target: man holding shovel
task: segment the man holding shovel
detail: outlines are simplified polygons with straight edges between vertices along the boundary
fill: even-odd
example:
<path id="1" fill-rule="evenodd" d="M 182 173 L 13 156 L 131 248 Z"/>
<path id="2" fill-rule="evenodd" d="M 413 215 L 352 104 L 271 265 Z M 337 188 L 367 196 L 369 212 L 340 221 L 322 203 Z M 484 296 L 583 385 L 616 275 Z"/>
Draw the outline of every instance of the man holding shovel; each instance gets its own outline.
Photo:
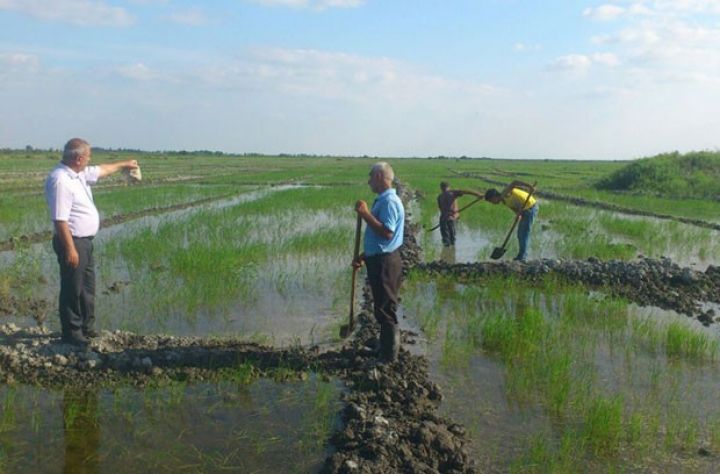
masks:
<path id="1" fill-rule="evenodd" d="M 534 186 L 523 182 L 515 180 L 508 185 L 500 192 L 496 189 L 492 188 L 485 193 L 485 200 L 495 204 L 503 203 L 510 209 L 519 216 L 520 221 L 518 227 L 517 233 L 519 245 L 519 250 L 517 255 L 513 260 L 520 261 L 525 261 L 527 258 L 527 252 L 532 224 L 538 212 L 538 205 L 533 195 L 535 190 Z"/>
<path id="2" fill-rule="evenodd" d="M 438 207 L 440 211 L 440 216 L 439 223 L 443 245 L 446 247 L 454 246 L 456 239 L 456 222 L 459 216 L 458 206 L 456 200 L 460 197 L 468 194 L 476 196 L 478 201 L 484 197 L 481 194 L 474 191 L 462 190 L 452 190 L 447 182 L 444 181 L 440 183 L 441 192 L 437 198 Z"/>
<path id="3" fill-rule="evenodd" d="M 358 215 L 366 224 L 364 239 L 364 252 L 354 259 L 352 264 L 356 269 L 365 263 L 374 303 L 374 317 L 380 325 L 380 358 L 386 362 L 392 362 L 397 359 L 400 343 L 397 314 L 398 296 L 402 270 L 402 262 L 399 250 L 403 242 L 405 213 L 403 204 L 392 185 L 394 178 L 394 171 L 388 163 L 378 162 L 370 170 L 368 184 L 377 197 L 370 209 L 365 201 L 357 201 L 355 208 Z"/>

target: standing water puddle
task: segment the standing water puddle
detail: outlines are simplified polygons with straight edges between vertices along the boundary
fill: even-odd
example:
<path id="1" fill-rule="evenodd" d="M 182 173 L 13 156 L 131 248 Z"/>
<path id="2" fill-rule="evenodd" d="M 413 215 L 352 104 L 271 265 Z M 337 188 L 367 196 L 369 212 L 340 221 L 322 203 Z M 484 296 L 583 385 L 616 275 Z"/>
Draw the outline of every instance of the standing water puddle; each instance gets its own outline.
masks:
<path id="1" fill-rule="evenodd" d="M 339 422 L 339 382 L 323 382 L 314 375 L 307 382 L 279 382 L 261 378 L 249 384 L 227 382 L 190 385 L 176 383 L 161 388 L 69 389 L 53 391 L 23 386 L 0 386 L 0 471 L 17 473 L 46 472 L 128 473 L 143 472 L 317 472 L 327 454 L 327 439 Z"/>
<path id="2" fill-rule="evenodd" d="M 336 338 L 339 306 L 346 307 L 343 296 L 349 291 L 349 252 L 334 251 L 323 246 L 275 251 L 295 239 L 303 246 L 312 241 L 318 229 L 343 231 L 336 211 L 320 211 L 301 217 L 301 225 L 294 225 L 297 215 L 270 214 L 246 219 L 235 207 L 260 200 L 276 192 L 305 188 L 300 186 L 278 186 L 193 208 L 137 219 L 120 226 L 113 226 L 102 230 L 94 241 L 97 264 L 97 318 L 99 328 L 122 329 L 142 333 L 206 336 L 234 335 L 279 346 L 320 342 Z M 225 210 L 236 215 L 230 225 L 240 231 L 249 225 L 252 232 L 238 240 L 240 245 L 260 247 L 260 251 L 248 255 L 258 262 L 232 264 L 238 270 L 221 281 L 210 273 L 177 280 L 168 265 L 186 250 L 167 251 L 160 266 L 146 260 L 132 270 L 123 256 L 108 255 L 107 247 L 139 234 L 153 234 L 164 226 L 184 222 L 200 212 Z M 34 297 L 43 299 L 54 309 L 58 284 L 56 257 L 48 244 L 39 244 L 22 251 L 22 258 L 40 267 L 47 284 L 33 288 Z M 214 290 L 227 283 L 234 292 L 216 294 L 214 308 L 209 294 L 203 289 Z M 188 243 L 188 232 L 195 230 L 191 224 L 169 238 Z M 59 325 L 52 308 L 46 322 L 56 331 Z M 130 247 L 131 253 L 143 256 L 146 248 L 140 244 Z M 238 252 L 229 252 L 221 258 L 226 261 L 235 259 L 243 248 L 237 246 Z M 6 252 L 7 266 L 12 265 L 20 253 Z M 262 246 L 268 246 L 276 253 L 266 256 Z M 349 218 L 346 235 L 351 235 Z"/>
<path id="3" fill-rule="evenodd" d="M 480 462 L 480 472 L 505 472 L 532 464 L 555 457 L 576 456 L 573 466 L 587 472 L 606 472 L 615 468 L 625 472 L 717 472 L 720 466 L 717 456 L 698 456 L 700 447 L 716 452 L 720 438 L 720 400 L 715 396 L 720 382 L 717 364 L 720 336 L 716 328 L 705 328 L 690 319 L 672 312 L 603 302 L 602 296 L 553 290 L 549 293 L 513 288 L 471 288 L 460 284 L 413 280 L 405 288 L 404 298 L 407 314 L 418 319 L 430 337 L 428 350 L 432 375 L 443 389 L 444 397 L 440 412 L 463 423 L 469 432 L 471 455 Z M 633 450 L 612 450 L 613 455 L 594 456 L 593 452 L 604 449 L 603 433 L 593 431 L 588 412 L 621 402 L 618 442 L 624 446 L 628 438 L 637 437 Z M 538 472 L 554 472 L 558 464 L 549 463 Z M 562 454 L 564 443 L 575 447 L 575 452 Z"/>

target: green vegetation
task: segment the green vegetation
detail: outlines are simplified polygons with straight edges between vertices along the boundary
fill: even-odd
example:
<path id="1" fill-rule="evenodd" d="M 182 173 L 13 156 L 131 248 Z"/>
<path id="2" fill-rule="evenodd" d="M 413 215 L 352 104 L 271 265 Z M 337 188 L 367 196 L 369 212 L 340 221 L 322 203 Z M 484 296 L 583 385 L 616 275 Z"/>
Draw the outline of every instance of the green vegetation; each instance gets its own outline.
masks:
<path id="1" fill-rule="evenodd" d="M 451 384 L 450 394 L 460 393 L 461 400 L 447 400 L 450 411 L 465 420 L 475 420 L 469 427 L 477 438 L 481 459 L 488 456 L 485 421 L 467 412 L 465 397 L 478 396 L 472 391 L 481 391 L 489 398 L 499 397 L 485 385 L 488 381 L 472 378 L 475 368 L 492 362 L 499 364 L 502 395 L 508 402 L 508 408 L 492 407 L 487 417 L 505 420 L 511 433 L 517 417 L 535 419 L 534 429 L 512 439 L 519 448 L 509 467 L 514 472 L 579 472 L 589 470 L 626 469 L 652 451 L 660 463 L 671 460 L 678 451 L 692 450 L 702 440 L 710 442 L 718 437 L 718 424 L 708 420 L 707 415 L 719 408 L 716 400 L 708 400 L 702 390 L 693 391 L 694 384 L 703 379 L 705 372 L 716 366 L 719 352 L 719 340 L 683 321 L 673 320 L 665 324 L 635 315 L 626 302 L 588 293 L 584 288 L 559 282 L 549 278 L 535 285 L 501 278 L 489 278 L 479 286 L 465 286 L 443 277 L 431 281 L 413 272 L 405 290 L 407 313 L 418 319 L 423 330 L 440 354 L 440 371 L 460 378 L 459 385 Z M 493 466 L 509 461 L 492 457 Z"/>
<path id="2" fill-rule="evenodd" d="M 655 194 L 668 197 L 681 198 L 712 199 L 716 200 L 720 199 L 720 189 L 717 184 L 720 179 L 720 152 L 701 151 L 682 154 L 676 152 L 663 154 L 635 161 L 625 167 L 615 171 L 605 178 L 598 181 L 596 188 L 617 191 L 629 191 L 645 194 Z"/>
<path id="3" fill-rule="evenodd" d="M 402 293 L 406 315 L 417 320 L 428 337 L 439 376 L 447 378 L 445 410 L 468 427 L 480 456 L 515 472 L 620 472 L 675 465 L 675 459 L 704 445 L 720 451 L 720 423 L 718 402 L 706 386 L 717 386 L 718 338 L 682 321 L 639 316 L 629 304 L 549 279 L 532 286 L 512 279 L 490 279 L 470 288 L 446 277 L 431 281 L 414 273 Z M 242 337 L 272 345 L 334 341 L 347 313 L 355 199 L 374 199 L 365 181 L 373 158 L 108 152 L 100 150 L 93 155 L 96 163 L 137 156 L 145 179 L 139 186 L 127 186 L 116 177 L 100 184 L 93 192 L 101 215 L 124 223 L 101 231 L 95 242 L 98 276 L 98 320 L 103 329 L 127 329 L 139 332 Z M 280 452 L 320 456 L 337 411 L 336 386 L 316 379 L 297 385 L 298 371 L 282 366 L 263 379 L 251 362 L 220 371 L 221 380 L 200 387 L 178 382 L 139 391 L 131 387 L 96 394 L 97 416 L 76 396 L 62 412 L 59 393 L 37 394 L 27 387 L 0 389 L 0 471 L 12 472 L 34 461 L 23 456 L 24 442 L 42 433 L 62 433 L 63 422 L 120 427 L 101 449 L 105 459 L 132 457 L 135 446 L 157 446 L 129 467 L 180 466 L 189 471 L 239 470 L 241 458 L 281 460 Z M 601 179 L 620 174 L 636 163 L 428 159 L 390 159 L 401 182 L 418 198 L 408 206 L 413 221 L 427 228 L 437 224 L 438 181 L 449 180 L 454 188 L 481 191 L 516 178 L 539 182 L 540 189 L 661 214 L 718 221 L 720 202 L 688 193 L 707 184 L 696 171 L 716 162 L 717 154 L 701 153 L 696 160 L 670 154 L 655 161 L 660 190 L 644 183 L 618 191 L 593 187 Z M 636 217 L 542 199 L 531 241 L 531 257 L 624 259 L 667 255 L 680 263 L 717 263 L 720 247 L 718 232 L 669 220 Z M 58 159 L 47 152 L 0 152 L 0 242 L 12 239 L 18 246 L 0 260 L 0 305 L 8 306 L 12 298 L 42 298 L 53 308 L 57 295 L 57 263 L 46 239 L 34 246 L 20 237 L 50 231 L 42 190 L 43 180 Z M 504 237 L 514 217 L 506 208 L 481 202 L 464 212 L 458 224 L 467 259 L 485 259 Z M 437 259 L 441 251 L 436 233 L 420 232 L 425 260 Z M 55 438 L 48 442 L 48 457 L 62 449 Z M 276 408 L 267 399 L 288 401 L 292 409 Z M 682 177 L 685 184 L 660 180 L 670 173 Z M 57 318 L 49 317 L 48 324 L 57 330 Z M 288 420 L 301 426 L 297 432 L 288 427 Z M 671 171 L 677 165 L 693 172 Z M 13 315 L 25 316 L 16 304 Z M 265 418 L 278 409 L 277 420 Z M 290 430 L 291 441 L 279 441 Z"/>

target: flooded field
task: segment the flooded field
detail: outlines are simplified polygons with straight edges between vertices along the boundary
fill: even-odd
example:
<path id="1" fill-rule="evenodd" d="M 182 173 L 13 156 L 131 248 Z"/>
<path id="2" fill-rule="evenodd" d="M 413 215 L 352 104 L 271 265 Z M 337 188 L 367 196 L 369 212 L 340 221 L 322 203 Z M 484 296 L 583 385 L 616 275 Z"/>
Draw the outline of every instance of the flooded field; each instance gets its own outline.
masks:
<path id="1" fill-rule="evenodd" d="M 639 473 L 658 468 L 690 472 L 712 472 L 720 468 L 716 458 L 701 458 L 696 451 L 701 445 L 713 450 L 720 448 L 720 404 L 712 389 L 720 384 L 717 368 L 720 347 L 717 328 L 707 330 L 676 314 L 634 306 L 574 287 L 558 287 L 551 283 L 535 288 L 517 282 L 509 287 L 504 280 L 489 281 L 484 288 L 415 277 L 406 288 L 406 312 L 419 320 L 428 338 L 434 373 L 446 391 L 441 411 L 462 421 L 470 432 L 472 445 L 483 472 L 524 471 L 524 466 L 536 465 L 541 473 L 571 470 L 606 472 L 607 468 Z"/>
<path id="2" fill-rule="evenodd" d="M 49 472 L 190 472 L 313 472 L 319 469 L 327 454 L 326 440 L 338 423 L 339 385 L 333 382 L 324 382 L 315 377 L 306 382 L 280 383 L 268 379 L 244 380 L 241 373 L 236 379 L 214 384 L 190 384 L 178 382 L 165 386 L 139 388 L 40 390 L 25 386 L 0 388 L 0 444 L 0 471 L 18 473 Z"/>
<path id="3" fill-rule="evenodd" d="M 96 189 L 96 201 L 104 223 L 95 241 L 98 325 L 105 335 L 86 355 L 68 353 L 58 341 L 57 295 L 59 279 L 41 187 L 50 162 L 45 155 L 26 158 L 27 173 L 17 173 L 0 157 L 0 242 L 0 326 L 6 323 L 0 359 L 0 472 L 83 470 L 90 472 L 184 471 L 191 472 L 341 472 L 363 466 L 374 472 L 414 471 L 427 464 L 440 471 L 483 472 L 713 472 L 720 469 L 720 404 L 717 400 L 720 302 L 705 296 L 716 280 L 714 270 L 720 263 L 720 238 L 714 229 L 675 221 L 589 208 L 549 199 L 542 200 L 529 247 L 534 264 L 501 267 L 503 274 L 473 279 L 460 276 L 469 269 L 454 264 L 484 262 L 509 231 L 513 216 L 507 209 L 480 202 L 461 214 L 455 248 L 443 248 L 438 231 L 425 231 L 437 223 L 436 197 L 440 179 L 451 179 L 454 188 L 484 191 L 488 182 L 457 174 L 471 171 L 505 179 L 515 165 L 481 160 L 393 160 L 412 226 L 405 232 L 419 243 L 410 253 L 421 262 L 445 261 L 453 271 L 440 276 L 419 265 L 410 271 L 402 291 L 403 336 L 407 349 L 397 367 L 374 369 L 366 346 L 373 336 L 371 323 L 345 342 L 337 334 L 347 318 L 356 199 L 373 200 L 365 180 L 373 159 L 224 156 L 186 157 L 150 153 L 140 158 L 147 181 L 133 187 L 113 180 Z M 566 194 L 581 194 L 589 179 L 616 164 L 577 164 L 572 173 L 551 162 L 525 164 L 524 179 Z M 527 268 L 549 272 L 542 260 L 589 263 L 607 271 L 610 262 L 628 263 L 627 274 L 578 274 L 577 278 L 528 278 Z M 657 265 L 640 257 L 668 258 L 658 272 L 669 275 L 660 287 L 631 301 L 616 290 L 656 284 L 641 278 Z M 658 201 L 656 210 L 706 220 L 719 205 Z M 244 343 L 261 352 L 269 370 L 245 379 Z M 15 335 L 41 324 L 46 331 L 30 337 Z M 513 234 L 506 257 L 511 259 L 518 246 Z M 642 199 L 637 209 L 652 210 L 652 202 Z M 626 195 L 607 200 L 630 205 Z M 658 307 L 692 308 L 687 314 Z M 309 352 L 296 360 L 291 354 L 295 349 Z M 183 379 L 187 366 L 194 371 L 190 380 Z M 275 369 L 289 376 L 272 378 Z M 367 296 L 357 302 L 367 310 Z"/>

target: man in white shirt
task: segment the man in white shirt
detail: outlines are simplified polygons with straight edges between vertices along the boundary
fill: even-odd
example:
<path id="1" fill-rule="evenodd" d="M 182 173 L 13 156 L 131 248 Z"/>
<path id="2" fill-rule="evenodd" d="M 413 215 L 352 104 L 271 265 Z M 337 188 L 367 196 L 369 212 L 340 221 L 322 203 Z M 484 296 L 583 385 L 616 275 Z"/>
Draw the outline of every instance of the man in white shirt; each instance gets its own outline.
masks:
<path id="1" fill-rule="evenodd" d="M 88 339 L 98 335 L 94 328 L 95 279 L 92 241 L 99 228 L 99 215 L 94 203 L 90 186 L 96 183 L 99 179 L 124 169 L 138 169 L 138 163 L 134 159 L 120 161 L 93 166 L 88 166 L 92 152 L 88 142 L 79 138 L 73 138 L 65 145 L 62 160 L 50 173 L 45 184 L 45 194 L 51 218 L 54 225 L 53 248 L 57 256 L 60 267 L 61 284 L 59 302 L 59 309 L 63 342 L 79 345 L 88 344 Z"/>

